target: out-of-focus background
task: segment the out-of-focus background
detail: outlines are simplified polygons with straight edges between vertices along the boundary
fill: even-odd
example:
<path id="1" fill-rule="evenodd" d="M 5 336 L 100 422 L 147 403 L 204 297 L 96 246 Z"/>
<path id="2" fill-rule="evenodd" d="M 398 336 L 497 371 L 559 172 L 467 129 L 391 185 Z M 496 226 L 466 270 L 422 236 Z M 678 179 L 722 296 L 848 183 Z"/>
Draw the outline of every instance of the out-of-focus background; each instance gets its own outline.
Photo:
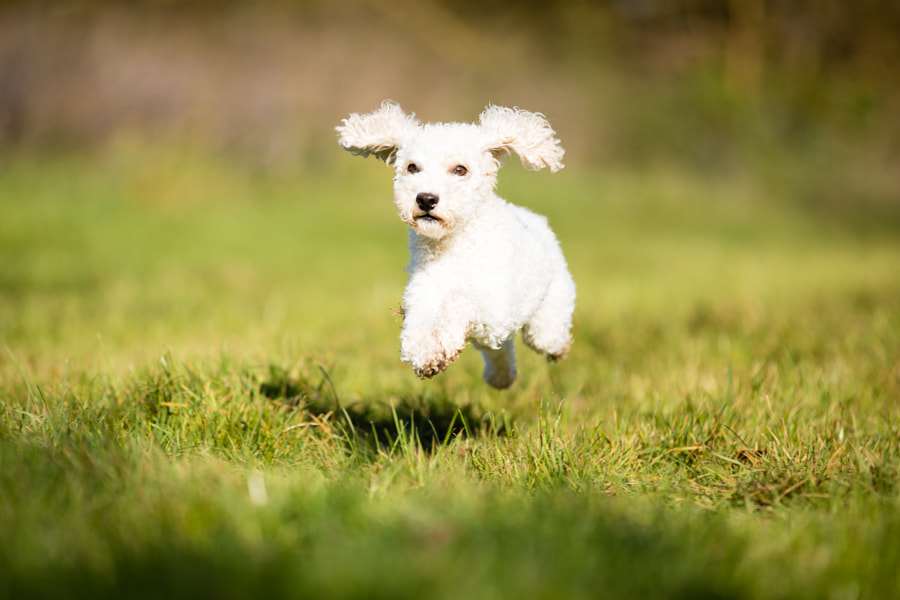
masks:
<path id="1" fill-rule="evenodd" d="M 4 1 L 0 7 L 0 148 L 100 148 L 126 136 L 202 145 L 269 168 L 316 166 L 335 157 L 332 127 L 346 113 L 372 110 L 384 98 L 393 98 L 425 120 L 472 120 L 486 103 L 517 105 L 548 114 L 565 143 L 570 164 L 594 168 L 612 161 L 672 160 L 712 171 L 740 167 L 766 153 L 819 152 L 827 170 L 864 153 L 867 161 L 897 162 L 900 157 L 900 5 L 889 0 L 768 2 L 760 0 L 611 0 L 603 1 L 395 0 L 322 0 L 253 2 L 72 0 L 67 2 Z"/>
<path id="2" fill-rule="evenodd" d="M 554 2 L 485 0 L 144 1 L 74 0 L 65 2 L 7 1 L 0 5 L 0 335 L 16 355 L 43 366 L 69 361 L 141 363 L 165 350 L 209 356 L 224 347 L 260 352 L 264 361 L 294 361 L 298 355 L 335 353 L 339 379 L 350 388 L 417 382 L 397 359 L 397 310 L 405 278 L 406 232 L 391 203 L 390 170 L 376 160 L 355 158 L 338 148 L 334 127 L 350 112 L 369 112 L 389 97 L 425 121 L 474 120 L 486 104 L 514 105 L 547 114 L 566 150 L 566 170 L 556 174 L 526 172 L 511 158 L 499 177 L 500 195 L 549 216 L 579 287 L 575 335 L 583 365 L 623 354 L 610 324 L 623 323 L 623 331 L 700 322 L 715 330 L 749 327 L 795 310 L 812 316 L 820 299 L 841 294 L 879 305 L 898 288 L 896 243 L 900 219 L 900 4 L 887 1 L 622 0 Z M 461 371 L 478 380 L 478 354 L 465 352 Z M 716 313 L 739 315 L 722 324 Z"/>
<path id="3" fill-rule="evenodd" d="M 900 512 L 900 3 L 896 0 L 297 0 L 0 0 L 0 596 L 12 598 L 233 597 L 237 596 L 430 598 L 581 597 L 794 599 L 898 597 Z M 370 112 L 388 97 L 425 121 L 473 121 L 487 103 L 545 112 L 567 152 L 562 172 L 528 172 L 511 156 L 497 178 L 500 196 L 548 216 L 578 288 L 570 357 L 553 365 L 519 344 L 517 382 L 502 393 L 483 384 L 480 354 L 468 348 L 446 372 L 424 383 L 398 357 L 408 233 L 391 200 L 391 170 L 377 160 L 356 158 L 338 147 L 334 127 L 351 112 Z"/>

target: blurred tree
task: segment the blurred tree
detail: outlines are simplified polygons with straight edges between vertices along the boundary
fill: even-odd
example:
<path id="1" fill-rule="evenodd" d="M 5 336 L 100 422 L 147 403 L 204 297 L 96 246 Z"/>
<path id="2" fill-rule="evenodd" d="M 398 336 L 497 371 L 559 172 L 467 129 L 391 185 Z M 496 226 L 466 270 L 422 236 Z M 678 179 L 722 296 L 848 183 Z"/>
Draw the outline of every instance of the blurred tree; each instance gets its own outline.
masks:
<path id="1" fill-rule="evenodd" d="M 883 132 L 900 129 L 900 93 L 900 2 L 893 0 L 581 0 L 398 0 L 388 3 L 372 0 L 267 0 L 251 4 L 229 0 L 0 0 L 0 146 L 70 142 L 81 144 L 101 143 L 123 129 L 166 134 L 188 131 L 224 147 L 247 145 L 255 154 L 293 158 L 323 127 L 348 107 L 374 103 L 378 96 L 413 97 L 420 106 L 439 105 L 443 115 L 452 114 L 461 98 L 473 98 L 466 106 L 517 97 L 548 110 L 563 105 L 561 121 L 584 124 L 572 133 L 597 138 L 591 124 L 599 106 L 608 111 L 612 88 L 656 85 L 664 98 L 675 84 L 694 96 L 674 106 L 689 119 L 691 110 L 700 110 L 698 122 L 711 121 L 703 106 L 721 111 L 754 110 L 764 102 L 796 121 L 809 117 L 838 124 L 849 119 L 861 127 L 876 121 Z M 619 120 L 629 120 L 632 92 Z M 602 84 L 601 76 L 618 77 L 616 85 Z M 645 102 L 656 102 L 654 93 L 644 93 Z M 640 110 L 671 110 L 661 105 Z"/>

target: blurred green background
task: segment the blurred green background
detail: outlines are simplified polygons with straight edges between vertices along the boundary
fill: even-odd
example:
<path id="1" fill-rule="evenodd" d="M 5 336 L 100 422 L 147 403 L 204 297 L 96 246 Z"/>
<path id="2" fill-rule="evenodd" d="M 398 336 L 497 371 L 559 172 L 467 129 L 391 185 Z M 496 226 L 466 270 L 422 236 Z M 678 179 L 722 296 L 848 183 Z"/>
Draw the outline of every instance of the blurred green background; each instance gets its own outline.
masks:
<path id="1" fill-rule="evenodd" d="M 272 353 L 262 361 L 294 360 L 299 353 L 339 354 L 361 388 L 408 371 L 396 359 L 397 320 L 388 313 L 399 305 L 406 259 L 405 232 L 390 203 L 390 171 L 376 161 L 354 159 L 337 146 L 334 128 L 349 112 L 368 112 L 390 97 L 425 121 L 474 120 L 486 104 L 515 105 L 547 114 L 565 147 L 567 169 L 557 175 L 526 173 L 512 159 L 500 175 L 500 194 L 548 215 L 561 240 L 579 287 L 576 339 L 590 358 L 623 352 L 603 340 L 606 325 L 643 309 L 645 318 L 708 319 L 710 310 L 771 317 L 773 307 L 794 301 L 799 306 L 840 286 L 879 303 L 898 289 L 896 242 L 900 228 L 900 7 L 897 2 L 644 0 L 550 2 L 317 0 L 256 2 L 74 1 L 0 2 L 0 335 L 16 357 L 38 368 L 101 353 L 109 364 L 142 362 L 166 349 L 205 355 L 217 347 Z M 15 373 L 8 356 L 0 361 L 0 373 Z M 352 390 L 353 376 L 338 372 Z"/>
<path id="2" fill-rule="evenodd" d="M 393 98 L 425 120 L 472 120 L 486 103 L 516 105 L 548 114 L 566 144 L 570 164 L 599 169 L 610 162 L 677 161 L 715 173 L 763 160 L 765 154 L 818 151 L 824 167 L 834 168 L 864 152 L 874 163 L 896 162 L 900 148 L 900 76 L 900 5 L 888 0 L 771 2 L 747 0 L 628 0 L 552 2 L 483 0 L 378 2 L 371 0 L 268 2 L 74 0 L 66 2 L 3 2 L 0 6 L 0 144 L 4 148 L 98 148 L 126 138 L 175 140 L 233 154 L 266 168 L 318 167 L 336 158 L 332 127 L 344 114 L 372 110 L 382 99 Z"/>

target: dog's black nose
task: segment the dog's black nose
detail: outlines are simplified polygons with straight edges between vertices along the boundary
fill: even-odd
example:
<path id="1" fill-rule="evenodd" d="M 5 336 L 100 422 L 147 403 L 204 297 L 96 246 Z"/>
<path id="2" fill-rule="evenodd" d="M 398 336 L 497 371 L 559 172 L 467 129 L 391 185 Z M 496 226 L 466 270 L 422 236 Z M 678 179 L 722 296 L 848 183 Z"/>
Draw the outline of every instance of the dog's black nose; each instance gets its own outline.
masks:
<path id="1" fill-rule="evenodd" d="M 424 211 L 428 211 L 433 210 L 438 203 L 439 199 L 437 195 L 426 192 L 421 192 L 416 197 L 416 201 L 419 208 Z"/>

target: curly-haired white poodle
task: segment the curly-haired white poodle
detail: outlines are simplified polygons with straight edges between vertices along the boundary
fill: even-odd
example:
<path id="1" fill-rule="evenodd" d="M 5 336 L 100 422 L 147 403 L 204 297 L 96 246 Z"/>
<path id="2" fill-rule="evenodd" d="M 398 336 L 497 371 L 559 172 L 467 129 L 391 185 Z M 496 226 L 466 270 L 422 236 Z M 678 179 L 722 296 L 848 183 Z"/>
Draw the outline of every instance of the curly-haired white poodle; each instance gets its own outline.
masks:
<path id="1" fill-rule="evenodd" d="M 409 281 L 403 299 L 403 325 L 401 335 L 401 359 L 411 365 L 418 376 L 428 379 L 447 368 L 470 341 L 484 355 L 484 379 L 495 388 L 508 388 L 515 379 L 514 335 L 521 329 L 527 346 L 555 361 L 565 357 L 570 345 L 576 288 L 557 240 L 544 217 L 505 201 L 494 193 L 501 157 L 514 151 L 528 169 L 560 170 L 564 152 L 544 115 L 513 108 L 487 106 L 476 124 L 454 123 L 422 123 L 389 100 L 377 110 L 367 114 L 351 114 L 336 128 L 341 146 L 359 156 L 373 155 L 395 167 L 394 200 L 402 220 L 410 227 Z"/>

